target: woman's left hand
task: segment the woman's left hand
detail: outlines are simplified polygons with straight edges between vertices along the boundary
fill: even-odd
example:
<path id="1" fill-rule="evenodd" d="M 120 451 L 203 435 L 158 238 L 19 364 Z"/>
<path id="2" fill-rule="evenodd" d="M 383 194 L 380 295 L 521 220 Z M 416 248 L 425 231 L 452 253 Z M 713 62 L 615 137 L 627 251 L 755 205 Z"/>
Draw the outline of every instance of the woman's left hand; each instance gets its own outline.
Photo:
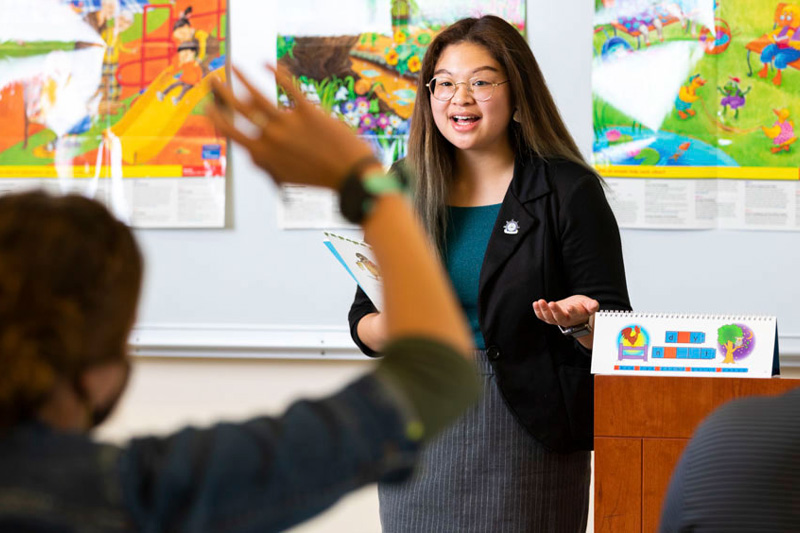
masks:
<path id="1" fill-rule="evenodd" d="M 595 300 L 583 295 L 574 295 L 556 302 L 548 302 L 543 299 L 533 302 L 533 308 L 537 318 L 549 324 L 564 327 L 579 325 L 585 323 L 599 308 L 599 303 Z"/>
<path id="2" fill-rule="evenodd" d="M 533 310 L 537 317 L 545 323 L 566 328 L 590 322 L 592 326 L 594 315 L 599 309 L 599 302 L 587 296 L 581 295 L 574 295 L 556 302 L 548 302 L 543 299 L 533 302 Z M 575 339 L 587 348 L 592 348 L 593 334 Z"/>

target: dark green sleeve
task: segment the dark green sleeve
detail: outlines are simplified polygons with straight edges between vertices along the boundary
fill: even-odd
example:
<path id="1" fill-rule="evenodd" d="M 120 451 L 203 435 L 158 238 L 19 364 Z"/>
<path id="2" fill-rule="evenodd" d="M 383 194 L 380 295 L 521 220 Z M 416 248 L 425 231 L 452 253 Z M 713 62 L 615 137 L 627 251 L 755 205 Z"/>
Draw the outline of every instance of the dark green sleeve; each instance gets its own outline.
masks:
<path id="1" fill-rule="evenodd" d="M 421 425 L 421 438 L 428 440 L 452 422 L 477 401 L 480 395 L 480 389 L 477 375 L 474 365 L 449 345 L 427 338 L 402 338 L 389 343 L 383 351 L 383 357 L 376 371 L 376 375 L 400 394 L 411 412 L 410 417 L 417 420 Z"/>

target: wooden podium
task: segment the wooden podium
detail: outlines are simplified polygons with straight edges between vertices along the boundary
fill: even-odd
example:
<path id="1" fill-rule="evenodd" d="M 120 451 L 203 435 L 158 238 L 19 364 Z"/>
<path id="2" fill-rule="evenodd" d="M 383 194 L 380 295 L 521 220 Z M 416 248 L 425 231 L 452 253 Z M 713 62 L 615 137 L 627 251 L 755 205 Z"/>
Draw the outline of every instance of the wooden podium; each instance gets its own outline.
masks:
<path id="1" fill-rule="evenodd" d="M 775 395 L 800 386 L 800 379 L 755 379 L 596 375 L 595 380 L 595 519 L 595 533 L 653 533 L 658 529 L 662 504 L 673 470 L 684 447 L 698 424 L 719 405 L 736 398 L 755 395 Z"/>

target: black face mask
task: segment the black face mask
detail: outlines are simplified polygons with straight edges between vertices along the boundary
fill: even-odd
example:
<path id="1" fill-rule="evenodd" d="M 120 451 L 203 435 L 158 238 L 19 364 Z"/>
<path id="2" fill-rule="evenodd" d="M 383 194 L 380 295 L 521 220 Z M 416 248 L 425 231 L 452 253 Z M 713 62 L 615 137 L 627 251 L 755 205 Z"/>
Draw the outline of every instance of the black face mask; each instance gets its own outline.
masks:
<path id="1" fill-rule="evenodd" d="M 125 372 L 124 377 L 118 389 L 106 404 L 97 406 L 92 406 L 89 402 L 89 397 L 86 391 L 80 382 L 80 380 L 76 380 L 75 387 L 79 395 L 86 403 L 89 408 L 90 429 L 94 429 L 106 421 L 113 412 L 115 408 L 122 396 L 127 386 L 130 375 L 130 362 L 126 360 L 124 363 L 124 368 Z"/>

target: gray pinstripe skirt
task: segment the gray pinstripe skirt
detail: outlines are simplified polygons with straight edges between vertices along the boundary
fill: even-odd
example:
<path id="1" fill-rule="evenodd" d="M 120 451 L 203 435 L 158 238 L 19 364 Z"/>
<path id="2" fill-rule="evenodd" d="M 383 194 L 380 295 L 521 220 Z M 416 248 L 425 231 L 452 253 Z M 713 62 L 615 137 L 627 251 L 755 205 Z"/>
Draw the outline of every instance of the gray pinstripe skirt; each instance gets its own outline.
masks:
<path id="1" fill-rule="evenodd" d="M 590 452 L 563 454 L 548 451 L 520 426 L 508 409 L 499 391 L 493 371 L 484 351 L 478 351 L 476 360 L 479 373 L 483 378 L 484 395 L 480 403 L 428 445 L 422 453 L 418 467 L 412 478 L 401 484 L 383 483 L 379 485 L 380 517 L 384 533 L 522 533 L 547 532 L 585 533 L 590 481 Z"/>

